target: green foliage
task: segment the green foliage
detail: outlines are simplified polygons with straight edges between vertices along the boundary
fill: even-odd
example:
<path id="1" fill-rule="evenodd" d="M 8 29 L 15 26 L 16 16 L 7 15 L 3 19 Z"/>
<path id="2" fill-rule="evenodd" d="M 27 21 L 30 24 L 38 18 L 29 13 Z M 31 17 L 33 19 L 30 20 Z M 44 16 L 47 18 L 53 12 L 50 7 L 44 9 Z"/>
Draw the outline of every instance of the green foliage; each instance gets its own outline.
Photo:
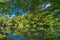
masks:
<path id="1" fill-rule="evenodd" d="M 7 33 L 12 33 L 17 36 L 20 36 L 18 35 L 22 34 L 28 38 L 28 40 L 39 40 L 37 39 L 45 40 L 56 40 L 54 39 L 58 40 L 60 36 L 60 6 L 59 5 L 60 1 L 58 0 L 37 0 L 39 1 L 35 0 L 24 0 L 26 1 L 22 0 L 17 0 L 15 1 L 13 0 L 2 2 L 2 0 L 0 0 L 0 5 L 1 3 L 0 8 L 1 8 L 0 11 L 1 16 L 0 17 L 0 31 L 1 29 L 0 34 L 2 35 L 1 37 L 0 39 L 3 38 L 1 39 L 4 40 L 5 40 L 4 37 L 2 37 L 3 35 L 4 36 L 5 35 L 6 39 L 7 40 L 8 40 L 7 36 L 5 34 Z M 9 10 L 10 5 L 14 5 L 18 8 L 20 8 L 25 12 L 28 10 L 30 13 L 24 16 L 17 15 L 18 14 L 17 12 L 15 17 L 11 18 L 10 18 L 6 16 L 5 17 L 5 13 L 10 14 L 12 14 L 12 11 L 14 11 L 15 9 L 14 7 L 13 9 L 11 12 L 10 8 Z M 48 8 L 44 9 L 43 5 L 46 6 L 46 4 L 51 4 Z M 57 10 L 56 13 L 53 13 L 53 11 L 54 11 Z M 56 34 L 55 34 L 57 31 L 58 35 Z M 57 37 L 55 36 L 57 35 Z M 51 39 L 51 38 L 52 38 L 53 39 Z"/>

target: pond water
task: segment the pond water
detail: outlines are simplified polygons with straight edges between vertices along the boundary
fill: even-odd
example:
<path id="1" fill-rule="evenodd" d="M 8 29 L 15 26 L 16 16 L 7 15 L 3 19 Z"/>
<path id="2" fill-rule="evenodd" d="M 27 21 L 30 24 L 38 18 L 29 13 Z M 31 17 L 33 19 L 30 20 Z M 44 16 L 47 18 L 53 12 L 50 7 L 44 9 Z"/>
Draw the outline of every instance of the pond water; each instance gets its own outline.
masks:
<path id="1" fill-rule="evenodd" d="M 17 37 L 14 35 L 10 33 L 8 33 L 7 36 L 13 40 L 27 40 L 26 36 L 25 38 L 21 33 L 21 35 Z"/>

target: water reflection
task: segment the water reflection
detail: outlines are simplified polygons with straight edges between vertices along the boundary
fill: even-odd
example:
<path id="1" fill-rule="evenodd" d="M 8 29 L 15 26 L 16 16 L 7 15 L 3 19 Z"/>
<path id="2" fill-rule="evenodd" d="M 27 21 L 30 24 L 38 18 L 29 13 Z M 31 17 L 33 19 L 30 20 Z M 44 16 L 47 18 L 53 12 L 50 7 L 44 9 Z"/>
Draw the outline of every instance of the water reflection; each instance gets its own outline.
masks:
<path id="1" fill-rule="evenodd" d="M 17 37 L 14 35 L 10 33 L 8 33 L 7 36 L 13 40 L 26 40 L 28 39 L 21 34 L 19 37 Z"/>

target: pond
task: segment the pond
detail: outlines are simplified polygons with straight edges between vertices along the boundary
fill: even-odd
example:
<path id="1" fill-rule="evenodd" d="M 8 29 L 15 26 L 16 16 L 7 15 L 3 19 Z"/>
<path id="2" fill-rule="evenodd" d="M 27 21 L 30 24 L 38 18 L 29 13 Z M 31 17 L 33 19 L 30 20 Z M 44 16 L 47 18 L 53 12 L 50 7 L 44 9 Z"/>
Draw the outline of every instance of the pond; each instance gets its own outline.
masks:
<path id="1" fill-rule="evenodd" d="M 13 40 L 27 40 L 26 36 L 25 38 L 21 33 L 21 35 L 17 37 L 14 35 L 10 33 L 8 33 L 7 36 Z"/>

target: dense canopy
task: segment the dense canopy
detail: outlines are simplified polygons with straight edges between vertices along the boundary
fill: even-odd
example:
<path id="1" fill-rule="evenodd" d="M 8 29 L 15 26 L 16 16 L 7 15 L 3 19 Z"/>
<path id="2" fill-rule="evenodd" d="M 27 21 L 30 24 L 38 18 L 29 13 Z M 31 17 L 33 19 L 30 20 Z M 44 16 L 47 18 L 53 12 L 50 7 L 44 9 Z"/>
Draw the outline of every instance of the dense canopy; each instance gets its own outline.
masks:
<path id="1" fill-rule="evenodd" d="M 16 36 L 20 36 L 18 35 L 22 34 L 29 40 L 59 40 L 60 38 L 59 39 L 60 35 L 60 0 L 0 0 L 0 39 L 2 40 L 6 40 L 10 39 L 10 40 L 12 39 L 8 38 L 6 34 L 9 33 L 11 33 L 15 35 Z"/>

